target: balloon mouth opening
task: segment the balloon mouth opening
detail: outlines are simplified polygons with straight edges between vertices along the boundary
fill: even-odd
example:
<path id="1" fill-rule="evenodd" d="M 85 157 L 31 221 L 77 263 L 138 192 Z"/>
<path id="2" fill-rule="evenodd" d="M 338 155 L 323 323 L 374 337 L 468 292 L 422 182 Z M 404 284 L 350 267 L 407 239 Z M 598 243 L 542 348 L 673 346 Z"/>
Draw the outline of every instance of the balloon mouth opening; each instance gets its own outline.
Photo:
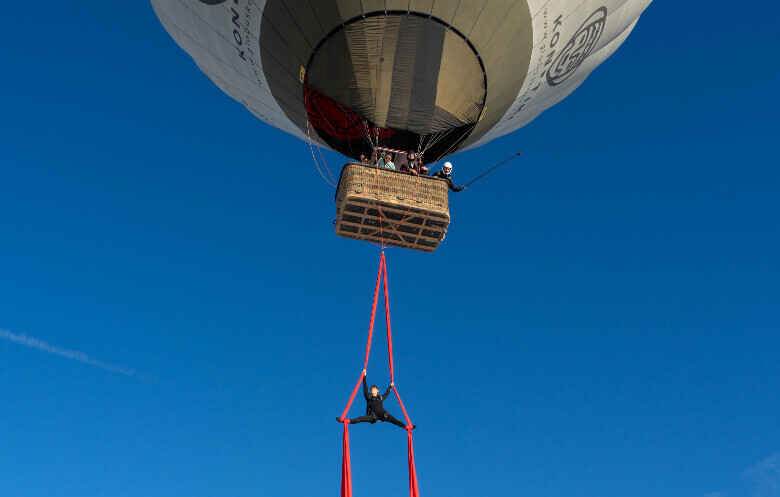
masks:
<path id="1" fill-rule="evenodd" d="M 425 14 L 392 11 L 376 13 L 348 21 L 323 38 L 313 51 L 306 67 L 302 69 L 303 96 L 308 120 L 315 132 L 328 146 L 345 155 L 356 159 L 377 147 L 421 151 L 427 162 L 432 162 L 455 152 L 467 139 L 482 116 L 487 95 L 487 78 L 482 60 L 469 40 L 454 28 L 443 21 Z"/>

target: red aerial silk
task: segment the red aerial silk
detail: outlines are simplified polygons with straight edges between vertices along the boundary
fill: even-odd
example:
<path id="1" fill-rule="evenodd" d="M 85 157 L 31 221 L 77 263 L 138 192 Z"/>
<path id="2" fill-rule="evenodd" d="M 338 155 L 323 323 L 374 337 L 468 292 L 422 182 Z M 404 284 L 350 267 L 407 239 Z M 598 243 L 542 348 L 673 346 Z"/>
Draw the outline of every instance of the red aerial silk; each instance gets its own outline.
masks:
<path id="1" fill-rule="evenodd" d="M 390 320 L 386 265 L 384 252 L 381 256 L 373 301 L 364 366 L 364 371 L 367 367 L 378 301 L 380 282 L 384 285 L 385 306 L 390 378 L 393 389 L 403 412 L 407 425 L 409 478 L 409 485 L 410 497 L 419 497 L 419 493 L 414 460 L 412 434 L 411 428 L 412 424 L 397 390 L 394 384 L 392 341 Z M 363 379 L 362 371 L 361 375 L 342 414 L 341 419 L 344 425 L 343 438 L 341 497 L 352 497 L 351 472 L 349 450 L 349 439 L 348 428 L 349 422 L 346 416 Z"/>
<path id="2" fill-rule="evenodd" d="M 342 475 L 341 490 L 341 495 L 352 497 L 351 478 L 350 456 L 349 451 L 349 443 L 348 422 L 344 422 L 343 441 Z"/>

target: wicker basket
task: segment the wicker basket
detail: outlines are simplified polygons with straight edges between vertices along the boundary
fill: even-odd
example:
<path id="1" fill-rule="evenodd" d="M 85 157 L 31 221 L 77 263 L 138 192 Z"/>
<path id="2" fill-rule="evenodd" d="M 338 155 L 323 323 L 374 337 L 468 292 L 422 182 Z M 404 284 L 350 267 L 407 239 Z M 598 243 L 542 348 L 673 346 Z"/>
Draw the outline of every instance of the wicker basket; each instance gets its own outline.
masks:
<path id="1" fill-rule="evenodd" d="M 424 176 L 418 176 L 356 163 L 347 163 L 342 170 L 336 195 L 337 215 L 335 223 L 337 236 L 368 241 L 427 252 L 433 252 L 444 238 L 450 219 L 448 205 L 448 183 L 440 179 Z"/>

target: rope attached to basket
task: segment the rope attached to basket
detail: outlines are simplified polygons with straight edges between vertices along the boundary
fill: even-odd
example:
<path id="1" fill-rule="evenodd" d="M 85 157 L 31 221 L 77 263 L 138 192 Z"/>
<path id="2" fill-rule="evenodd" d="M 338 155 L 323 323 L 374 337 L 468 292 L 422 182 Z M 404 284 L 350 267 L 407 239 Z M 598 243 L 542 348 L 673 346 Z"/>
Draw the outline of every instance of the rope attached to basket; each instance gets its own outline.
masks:
<path id="1" fill-rule="evenodd" d="M 382 241 L 381 247 L 384 251 L 387 247 L 383 233 L 383 229 L 381 205 L 379 187 L 380 182 L 379 177 L 379 168 L 376 166 L 377 196 L 377 206 L 379 215 L 380 237 Z M 409 206 L 401 220 L 397 223 L 388 240 L 392 240 L 393 237 L 398 229 L 404 222 L 413 205 L 416 200 L 419 181 L 419 173 L 415 175 L 415 187 L 411 205 Z M 421 160 L 419 164 L 422 164 Z M 391 225 L 393 224 L 388 221 Z"/>
<path id="2" fill-rule="evenodd" d="M 384 287 L 385 307 L 388 347 L 389 369 L 392 388 L 400 405 L 406 422 L 408 445 L 409 485 L 410 497 L 419 497 L 419 492 L 414 461 L 412 434 L 412 424 L 399 393 L 394 384 L 394 373 L 391 328 L 390 323 L 389 300 L 387 280 L 387 272 L 384 251 L 381 256 L 373 300 L 364 365 L 364 371 L 367 367 L 378 301 L 380 282 Z M 359 388 L 364 376 L 362 371 L 340 419 L 344 426 L 343 435 L 342 477 L 341 484 L 341 497 L 352 497 L 351 468 L 349 450 L 349 436 L 348 429 L 349 421 L 346 416 Z"/>

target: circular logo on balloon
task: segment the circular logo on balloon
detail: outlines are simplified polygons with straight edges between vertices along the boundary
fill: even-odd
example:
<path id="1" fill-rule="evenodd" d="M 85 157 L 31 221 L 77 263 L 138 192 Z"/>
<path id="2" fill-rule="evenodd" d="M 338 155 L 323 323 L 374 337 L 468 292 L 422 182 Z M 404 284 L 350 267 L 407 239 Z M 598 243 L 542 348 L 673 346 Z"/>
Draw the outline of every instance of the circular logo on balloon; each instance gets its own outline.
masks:
<path id="1" fill-rule="evenodd" d="M 604 31 L 607 17 L 607 7 L 601 7 L 590 16 L 577 31 L 571 39 L 558 55 L 546 74 L 548 83 L 552 86 L 559 85 L 569 78 L 582 64 L 586 58 L 590 55 L 597 45 Z"/>

